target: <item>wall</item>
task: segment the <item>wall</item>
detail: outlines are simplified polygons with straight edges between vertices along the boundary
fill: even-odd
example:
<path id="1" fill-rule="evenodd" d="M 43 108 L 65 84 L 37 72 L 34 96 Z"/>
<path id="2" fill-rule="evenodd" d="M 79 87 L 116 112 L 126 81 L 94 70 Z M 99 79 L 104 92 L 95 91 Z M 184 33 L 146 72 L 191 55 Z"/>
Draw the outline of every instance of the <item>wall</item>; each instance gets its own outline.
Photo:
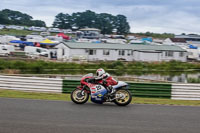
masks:
<path id="1" fill-rule="evenodd" d="M 124 56 L 120 55 L 119 54 L 119 50 L 110 50 L 109 49 L 110 53 L 109 55 L 103 55 L 103 49 L 97 49 L 96 55 L 89 55 L 88 58 L 90 61 L 98 59 L 98 60 L 102 60 L 115 61 L 119 59 L 119 58 L 123 58 L 127 60 L 125 61 L 131 61 L 133 60 L 133 56 L 128 56 L 127 53 L 128 55 L 128 50 L 125 50 L 125 54 Z"/>
<path id="2" fill-rule="evenodd" d="M 145 52 L 135 51 L 135 55 L 134 53 L 135 57 L 134 59 L 137 61 L 160 61 L 160 59 L 161 53 L 155 52 Z"/>
<path id="3" fill-rule="evenodd" d="M 163 51 L 161 57 L 161 61 L 166 61 L 175 60 L 185 62 L 187 61 L 187 54 L 188 53 L 184 52 L 184 56 L 182 57 L 181 58 L 179 54 L 181 53 L 179 52 L 173 52 L 173 56 L 171 57 L 165 55 L 165 53 L 168 51 Z"/>

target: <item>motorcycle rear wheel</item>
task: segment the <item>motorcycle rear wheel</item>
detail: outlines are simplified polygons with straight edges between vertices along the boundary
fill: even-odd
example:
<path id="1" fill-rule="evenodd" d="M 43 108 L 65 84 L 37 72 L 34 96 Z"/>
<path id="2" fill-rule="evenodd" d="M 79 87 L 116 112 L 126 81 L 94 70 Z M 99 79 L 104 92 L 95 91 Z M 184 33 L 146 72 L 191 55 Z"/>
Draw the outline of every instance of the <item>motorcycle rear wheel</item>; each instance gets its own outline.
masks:
<path id="1" fill-rule="evenodd" d="M 125 106 L 129 104 L 132 100 L 132 96 L 129 90 L 121 89 L 119 90 L 117 90 L 115 94 L 115 95 L 116 99 L 114 101 L 115 104 L 121 106 Z M 119 95 L 123 95 L 119 98 L 116 97 L 116 96 Z"/>
<path id="2" fill-rule="evenodd" d="M 80 94 L 82 93 L 82 90 L 78 89 L 75 89 L 75 90 L 71 92 L 71 99 L 74 103 L 79 104 L 83 104 L 87 102 L 89 98 L 89 94 L 87 92 L 83 91 L 84 95 Z"/>

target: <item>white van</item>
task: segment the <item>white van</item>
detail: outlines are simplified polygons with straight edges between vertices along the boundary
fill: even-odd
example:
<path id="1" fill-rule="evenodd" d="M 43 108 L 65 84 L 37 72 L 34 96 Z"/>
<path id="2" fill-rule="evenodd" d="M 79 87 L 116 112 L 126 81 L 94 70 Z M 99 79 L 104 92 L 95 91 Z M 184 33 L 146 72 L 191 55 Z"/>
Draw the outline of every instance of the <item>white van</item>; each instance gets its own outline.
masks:
<path id="1" fill-rule="evenodd" d="M 0 45 L 0 55 L 1 55 L 5 56 L 10 54 L 10 52 L 14 52 L 15 50 L 14 46 L 12 45 Z"/>
<path id="2" fill-rule="evenodd" d="M 26 46 L 24 49 L 25 52 L 27 56 L 41 56 L 50 57 L 50 51 L 48 49 L 37 47 L 30 46 Z"/>
<path id="3" fill-rule="evenodd" d="M 200 61 L 200 49 L 186 49 L 188 53 L 188 59 L 196 60 Z"/>

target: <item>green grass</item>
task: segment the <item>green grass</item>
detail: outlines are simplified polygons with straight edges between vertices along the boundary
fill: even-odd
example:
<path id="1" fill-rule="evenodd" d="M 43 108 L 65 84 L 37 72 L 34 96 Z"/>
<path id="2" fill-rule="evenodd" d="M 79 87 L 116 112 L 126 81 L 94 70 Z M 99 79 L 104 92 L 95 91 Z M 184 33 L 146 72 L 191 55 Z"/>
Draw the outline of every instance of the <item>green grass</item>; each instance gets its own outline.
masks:
<path id="1" fill-rule="evenodd" d="M 20 91 L 8 90 L 1 90 L 0 88 L 0 97 L 9 98 L 15 98 L 32 99 L 49 100 L 54 100 L 67 101 L 71 101 L 70 98 L 70 94 L 59 94 L 45 93 L 27 92 Z M 196 101 L 180 100 L 161 99 L 157 98 L 143 98 L 133 97 L 132 103 L 135 104 L 152 104 L 169 105 L 176 105 L 193 106 L 200 106 L 200 101 Z"/>
<path id="2" fill-rule="evenodd" d="M 32 99 L 48 100 L 57 100 L 70 101 L 70 95 L 62 94 L 49 93 L 45 93 L 29 92 L 18 91 L 10 90 L 1 90 L 0 88 L 0 97 L 11 98 L 17 98 Z"/>
<path id="3" fill-rule="evenodd" d="M 21 36 L 25 36 L 30 34 L 34 32 L 34 33 L 38 33 L 39 36 L 41 32 L 34 31 L 22 30 L 8 29 L 3 29 L 1 30 L 0 31 L 0 35 L 6 35 Z M 58 34 L 59 33 L 51 33 L 51 36 L 54 36 Z M 75 36 L 72 34 L 65 34 L 69 36 Z"/>
<path id="4" fill-rule="evenodd" d="M 0 30 L 0 35 L 9 35 L 20 36 L 24 36 L 32 33 L 34 31 L 21 30 L 7 29 L 4 29 Z"/>
<path id="5" fill-rule="evenodd" d="M 174 100 L 168 99 L 152 98 L 142 98 L 134 97 L 132 103 L 141 104 L 153 104 L 168 105 L 175 105 L 190 106 L 200 106 L 200 101 L 196 101 L 195 99 L 195 101 L 191 100 Z"/>

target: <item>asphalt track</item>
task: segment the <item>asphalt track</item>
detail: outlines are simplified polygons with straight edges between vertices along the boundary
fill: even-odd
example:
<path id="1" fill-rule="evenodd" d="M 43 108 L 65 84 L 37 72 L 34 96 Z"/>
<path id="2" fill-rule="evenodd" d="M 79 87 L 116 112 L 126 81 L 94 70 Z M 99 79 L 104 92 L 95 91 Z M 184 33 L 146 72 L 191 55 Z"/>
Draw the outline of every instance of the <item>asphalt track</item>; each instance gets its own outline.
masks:
<path id="1" fill-rule="evenodd" d="M 126 107 L 120 107 L 113 104 L 109 104 L 99 105 L 91 103 L 87 103 L 83 105 L 78 105 L 71 102 L 61 101 L 30 100 L 18 99 L 0 98 L 0 133 L 100 133 L 98 132 L 107 133 L 174 133 L 200 133 L 200 107 L 178 106 L 145 105 L 130 105 Z"/>

